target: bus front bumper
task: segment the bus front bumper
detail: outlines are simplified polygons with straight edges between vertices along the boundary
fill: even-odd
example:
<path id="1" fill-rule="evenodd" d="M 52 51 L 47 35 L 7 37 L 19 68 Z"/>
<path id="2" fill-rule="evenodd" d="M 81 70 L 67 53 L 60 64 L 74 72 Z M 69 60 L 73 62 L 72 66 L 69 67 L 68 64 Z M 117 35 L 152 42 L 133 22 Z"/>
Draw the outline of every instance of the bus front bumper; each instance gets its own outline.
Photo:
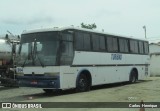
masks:
<path id="1" fill-rule="evenodd" d="M 59 89 L 60 87 L 60 80 L 59 76 L 53 76 L 55 77 L 51 76 L 17 76 L 18 84 L 20 87 L 33 87 L 42 88 L 46 88 Z"/>

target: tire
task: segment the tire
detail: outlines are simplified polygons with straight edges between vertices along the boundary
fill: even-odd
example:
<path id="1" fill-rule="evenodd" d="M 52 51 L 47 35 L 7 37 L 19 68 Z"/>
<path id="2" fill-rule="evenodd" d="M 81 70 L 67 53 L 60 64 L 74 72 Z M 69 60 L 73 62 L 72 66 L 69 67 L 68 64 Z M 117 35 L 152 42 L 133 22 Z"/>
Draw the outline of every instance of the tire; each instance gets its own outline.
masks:
<path id="1" fill-rule="evenodd" d="M 77 82 L 76 88 L 76 92 L 83 92 L 91 90 L 90 89 L 90 85 L 89 81 L 86 76 L 87 75 L 81 74 L 78 79 Z"/>
<path id="2" fill-rule="evenodd" d="M 130 78 L 129 82 L 131 83 L 135 83 L 137 80 L 137 76 L 135 75 L 137 75 L 135 71 L 133 69 L 130 76 Z"/>

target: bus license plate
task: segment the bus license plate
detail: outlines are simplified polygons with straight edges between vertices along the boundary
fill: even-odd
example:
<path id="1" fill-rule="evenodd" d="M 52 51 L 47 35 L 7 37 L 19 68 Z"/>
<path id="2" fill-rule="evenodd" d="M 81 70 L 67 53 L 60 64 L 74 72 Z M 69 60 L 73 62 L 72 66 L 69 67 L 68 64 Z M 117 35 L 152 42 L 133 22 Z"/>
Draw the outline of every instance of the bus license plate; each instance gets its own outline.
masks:
<path id="1" fill-rule="evenodd" d="M 31 81 L 32 82 L 30 83 L 35 85 L 39 82 L 35 81 Z"/>

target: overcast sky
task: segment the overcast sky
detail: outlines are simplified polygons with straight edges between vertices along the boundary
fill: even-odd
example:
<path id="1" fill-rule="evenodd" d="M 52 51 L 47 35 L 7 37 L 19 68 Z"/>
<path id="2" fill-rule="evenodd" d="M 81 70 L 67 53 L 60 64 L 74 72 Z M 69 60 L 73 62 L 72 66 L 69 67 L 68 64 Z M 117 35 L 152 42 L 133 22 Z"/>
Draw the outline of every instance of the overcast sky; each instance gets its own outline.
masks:
<path id="1" fill-rule="evenodd" d="M 97 30 L 102 30 L 102 28 L 106 32 L 123 35 L 127 36 L 131 36 L 140 38 L 144 38 L 144 31 L 143 26 L 146 25 L 147 29 L 147 36 L 149 39 L 160 38 L 160 0 L 0 0 L 0 34 L 6 34 L 7 29 L 14 34 L 21 34 L 25 30 L 44 28 L 60 27 L 65 26 L 72 26 L 70 25 L 79 26 L 83 22 L 87 24 L 95 23 L 97 26 Z"/>

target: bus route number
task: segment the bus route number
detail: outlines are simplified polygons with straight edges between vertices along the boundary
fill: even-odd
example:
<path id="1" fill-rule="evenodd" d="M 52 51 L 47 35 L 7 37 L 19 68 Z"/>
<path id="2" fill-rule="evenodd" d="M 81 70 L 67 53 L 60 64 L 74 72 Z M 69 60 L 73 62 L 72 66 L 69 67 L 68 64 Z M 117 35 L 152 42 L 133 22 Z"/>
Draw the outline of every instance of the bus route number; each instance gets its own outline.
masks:
<path id="1" fill-rule="evenodd" d="M 111 54 L 111 60 L 122 60 L 122 54 Z"/>

